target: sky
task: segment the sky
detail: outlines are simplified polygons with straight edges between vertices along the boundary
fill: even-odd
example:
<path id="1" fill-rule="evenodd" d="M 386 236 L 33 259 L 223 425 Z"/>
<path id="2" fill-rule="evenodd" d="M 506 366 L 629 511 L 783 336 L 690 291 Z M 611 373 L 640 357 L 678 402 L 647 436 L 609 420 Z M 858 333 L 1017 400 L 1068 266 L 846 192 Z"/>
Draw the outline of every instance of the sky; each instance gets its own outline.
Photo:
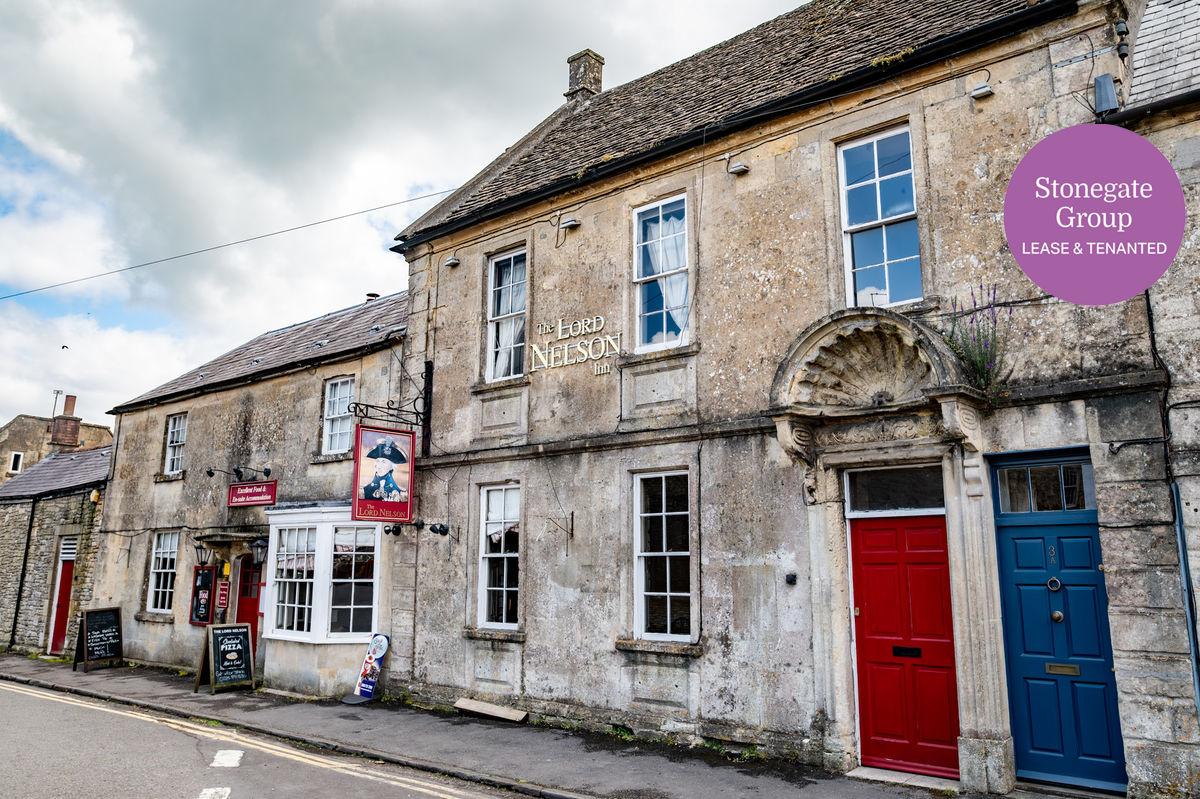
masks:
<path id="1" fill-rule="evenodd" d="M 568 56 L 588 46 L 605 57 L 604 88 L 634 79 L 791 9 L 800 0 L 540 2 L 529 0 L 388 0 L 260 0 L 256 2 L 0 0 L 0 296 L 457 187 L 563 102 Z M 276 237 L 0 302 L 0 424 L 19 413 L 50 414 L 56 388 L 79 396 L 77 413 L 89 421 L 111 424 L 105 411 L 263 332 L 359 302 L 367 292 L 389 293 L 406 288 L 406 265 L 387 249 L 396 233 L 436 201 L 423 200 Z"/>

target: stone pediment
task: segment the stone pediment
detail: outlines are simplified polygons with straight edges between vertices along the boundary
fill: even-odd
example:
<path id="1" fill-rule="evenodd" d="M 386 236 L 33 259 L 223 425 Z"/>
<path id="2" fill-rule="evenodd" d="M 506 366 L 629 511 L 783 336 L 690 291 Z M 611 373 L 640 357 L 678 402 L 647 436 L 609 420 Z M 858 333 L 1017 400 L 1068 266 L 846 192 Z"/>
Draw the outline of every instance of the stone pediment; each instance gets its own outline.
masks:
<path id="1" fill-rule="evenodd" d="M 957 397 L 973 393 L 965 387 L 958 360 L 935 330 L 894 312 L 877 308 L 855 308 L 835 312 L 812 325 L 797 338 L 778 369 L 772 387 L 771 406 L 781 444 L 794 455 L 812 462 L 815 427 L 834 421 L 852 425 L 857 419 L 864 425 L 863 432 L 878 428 L 880 417 L 918 413 L 951 414 L 950 424 L 929 427 L 955 435 L 960 432 L 958 405 L 948 409 L 946 403 L 957 403 Z"/>

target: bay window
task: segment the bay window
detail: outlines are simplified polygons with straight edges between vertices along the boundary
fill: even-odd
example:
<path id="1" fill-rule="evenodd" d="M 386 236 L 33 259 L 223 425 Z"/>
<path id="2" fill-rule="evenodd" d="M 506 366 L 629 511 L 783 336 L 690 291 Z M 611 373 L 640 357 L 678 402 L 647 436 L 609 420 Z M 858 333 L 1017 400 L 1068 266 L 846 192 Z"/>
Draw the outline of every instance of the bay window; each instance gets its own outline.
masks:
<path id="1" fill-rule="evenodd" d="M 921 261 L 919 251 L 910 132 L 907 127 L 890 130 L 843 144 L 838 149 L 842 218 L 848 304 L 852 306 L 889 306 L 920 300 L 923 296 Z"/>
<path id="2" fill-rule="evenodd" d="M 379 623 L 378 610 L 381 525 L 350 521 L 348 507 L 290 509 L 267 512 L 271 522 L 268 559 L 266 563 L 268 604 L 266 637 L 317 643 L 367 641 Z"/>

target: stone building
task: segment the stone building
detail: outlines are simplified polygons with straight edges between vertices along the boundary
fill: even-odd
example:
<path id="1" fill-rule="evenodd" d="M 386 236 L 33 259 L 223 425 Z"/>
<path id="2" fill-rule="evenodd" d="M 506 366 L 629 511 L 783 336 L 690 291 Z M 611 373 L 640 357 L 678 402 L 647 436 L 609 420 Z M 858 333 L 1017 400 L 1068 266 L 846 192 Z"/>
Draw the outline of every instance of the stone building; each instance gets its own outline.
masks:
<path id="1" fill-rule="evenodd" d="M 566 103 L 478 175 L 397 237 L 409 269 L 408 372 L 433 362 L 432 453 L 417 468 L 421 517 L 449 524 L 448 537 L 414 530 L 417 596 L 411 663 L 397 662 L 391 678 L 431 697 L 476 696 L 519 705 L 543 716 L 631 728 L 642 734 L 757 745 L 838 771 L 916 772 L 956 780 L 961 789 L 1006 794 L 1024 780 L 1158 796 L 1194 795 L 1200 782 L 1193 604 L 1180 543 L 1200 552 L 1195 476 L 1198 297 L 1195 97 L 1124 117 L 1150 134 L 1187 179 L 1191 231 L 1169 276 L 1144 297 L 1108 307 L 1077 307 L 1044 294 L 1017 268 L 1005 243 L 1001 217 L 1008 176 L 1032 145 L 1063 126 L 1093 123 L 1093 79 L 1109 74 L 1125 97 L 1141 98 L 1135 66 L 1155 45 L 1156 14 L 1195 11 L 1197 3 L 1089 0 L 818 0 L 646 77 L 603 91 L 601 57 L 589 50 L 571 57 Z M 954 325 L 987 324 L 993 312 L 1009 344 L 1006 367 L 973 374 L 955 346 Z M 398 606 L 393 642 L 408 632 L 409 609 Z M 1185 515 L 1171 500 L 1183 487 Z"/>
<path id="2" fill-rule="evenodd" d="M 140 662 L 193 666 L 199 661 L 204 627 L 211 622 L 248 622 L 255 632 L 257 661 L 268 686 L 325 695 L 352 688 L 369 634 L 386 623 L 395 571 L 406 588 L 400 554 L 383 545 L 382 525 L 350 522 L 353 402 L 383 405 L 407 392 L 401 354 L 407 314 L 407 295 L 400 292 L 264 334 L 116 408 L 113 478 L 103 517 L 103 542 L 93 604 L 122 606 L 126 656 Z M 284 572 L 256 563 L 253 543 L 271 541 L 268 564 L 287 563 L 287 588 L 279 584 L 282 610 L 261 602 L 262 590 L 274 591 Z M 230 484 L 247 482 L 253 490 L 268 489 L 275 482 L 272 504 L 230 506 Z M 349 537 L 354 574 L 339 583 L 339 556 Z"/>
<path id="3" fill-rule="evenodd" d="M 79 610 L 91 605 L 100 519 L 112 448 L 106 447 L 51 453 L 0 487 L 0 592 L 0 648 L 69 656 L 74 652 Z"/>
<path id="4" fill-rule="evenodd" d="M 52 418 L 23 414 L 18 415 L 0 428 L 0 485 L 36 463 L 51 452 L 81 448 L 86 449 L 107 445 L 112 441 L 111 430 L 106 426 L 84 422 L 74 415 L 76 396 L 66 395 L 63 412 Z"/>

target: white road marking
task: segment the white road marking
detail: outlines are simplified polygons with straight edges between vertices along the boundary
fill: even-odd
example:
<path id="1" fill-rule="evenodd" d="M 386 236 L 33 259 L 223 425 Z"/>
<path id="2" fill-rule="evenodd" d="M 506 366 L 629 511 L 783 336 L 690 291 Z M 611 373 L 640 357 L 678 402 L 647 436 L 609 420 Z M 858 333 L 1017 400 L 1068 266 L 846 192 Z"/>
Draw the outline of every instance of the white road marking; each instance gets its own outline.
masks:
<path id="1" fill-rule="evenodd" d="M 0 681 L 0 689 L 37 698 L 128 717 L 165 726 L 178 731 L 238 745 L 313 766 L 376 782 L 380 782 L 441 799 L 482 799 L 486 794 L 470 792 L 437 782 L 371 770 L 355 760 L 338 760 L 304 752 L 244 735 L 229 728 L 213 728 L 174 718 L 154 716 L 144 712 L 109 707 L 96 701 L 64 694 L 58 695 L 39 688 Z M 228 794 L 214 794 L 212 799 L 228 799 Z M 201 799 L 211 799 L 202 794 Z M 206 790 L 230 790 L 219 788 Z"/>
<path id="2" fill-rule="evenodd" d="M 223 749 L 216 752 L 210 767 L 217 767 L 234 768 L 238 767 L 244 754 L 244 750 L 228 749 Z"/>
<path id="3" fill-rule="evenodd" d="M 220 787 L 216 788 L 206 788 L 198 795 L 197 799 L 228 799 L 231 795 L 231 788 L 227 787 Z"/>

